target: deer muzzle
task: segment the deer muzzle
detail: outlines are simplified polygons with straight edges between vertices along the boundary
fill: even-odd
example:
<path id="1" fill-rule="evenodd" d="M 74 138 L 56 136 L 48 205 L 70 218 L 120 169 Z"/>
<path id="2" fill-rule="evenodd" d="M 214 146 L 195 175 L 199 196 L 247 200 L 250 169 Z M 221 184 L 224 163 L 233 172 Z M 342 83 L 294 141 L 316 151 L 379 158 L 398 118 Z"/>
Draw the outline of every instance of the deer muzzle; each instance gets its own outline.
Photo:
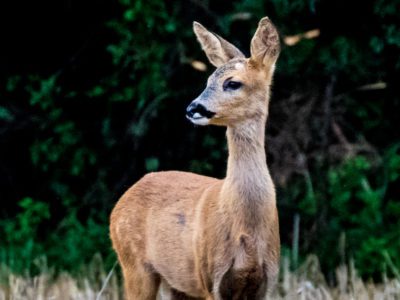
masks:
<path id="1" fill-rule="evenodd" d="M 199 125 L 204 125 L 208 124 L 208 120 L 212 118 L 215 114 L 215 113 L 206 109 L 205 106 L 199 103 L 195 100 L 187 107 L 186 112 L 186 117 L 192 122 Z"/>

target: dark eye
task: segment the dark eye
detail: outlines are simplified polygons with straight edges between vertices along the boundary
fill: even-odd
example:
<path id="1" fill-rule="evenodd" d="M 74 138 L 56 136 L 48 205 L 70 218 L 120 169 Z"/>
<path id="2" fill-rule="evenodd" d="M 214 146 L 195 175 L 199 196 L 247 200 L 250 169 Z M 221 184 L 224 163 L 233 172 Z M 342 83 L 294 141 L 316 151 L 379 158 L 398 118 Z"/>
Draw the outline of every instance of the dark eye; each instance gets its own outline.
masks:
<path id="1" fill-rule="evenodd" d="M 240 88 L 243 84 L 241 82 L 235 81 L 228 79 L 223 83 L 223 89 L 224 91 L 231 90 L 236 90 Z"/>

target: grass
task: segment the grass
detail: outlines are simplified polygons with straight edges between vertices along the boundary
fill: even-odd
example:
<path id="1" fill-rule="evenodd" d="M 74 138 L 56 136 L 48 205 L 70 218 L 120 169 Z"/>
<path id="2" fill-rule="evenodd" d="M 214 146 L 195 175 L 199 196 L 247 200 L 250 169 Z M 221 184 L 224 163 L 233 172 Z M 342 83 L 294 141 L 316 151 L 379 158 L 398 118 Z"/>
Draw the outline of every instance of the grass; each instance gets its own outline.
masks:
<path id="1" fill-rule="evenodd" d="M 109 273 L 105 272 L 100 258 L 96 257 L 92 264 L 83 269 L 77 277 L 64 273 L 55 276 L 53 272 L 47 269 L 36 276 L 18 276 L 11 273 L 4 267 L 0 268 L 0 300 L 6 299 L 19 300 L 45 300 L 50 299 L 59 300 L 115 300 L 122 299 L 121 281 L 118 272 L 118 268 L 113 268 Z M 271 299 L 305 299 L 309 300 L 330 299 L 336 299 L 340 300 L 351 299 L 395 300 L 400 299 L 400 278 L 389 279 L 384 277 L 382 283 L 375 284 L 371 281 L 365 282 L 361 280 L 352 264 L 340 266 L 336 271 L 336 284 L 332 286 L 328 284 L 320 269 L 318 259 L 314 256 L 310 256 L 294 273 L 289 270 L 289 259 L 282 259 L 281 276 L 278 286 Z"/>

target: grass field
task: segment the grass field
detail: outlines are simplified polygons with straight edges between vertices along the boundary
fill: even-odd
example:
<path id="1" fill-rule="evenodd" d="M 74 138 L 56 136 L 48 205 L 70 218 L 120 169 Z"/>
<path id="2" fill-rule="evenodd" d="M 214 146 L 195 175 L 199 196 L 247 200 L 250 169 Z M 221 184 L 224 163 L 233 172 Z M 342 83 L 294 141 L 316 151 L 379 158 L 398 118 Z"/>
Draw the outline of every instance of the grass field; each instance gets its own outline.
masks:
<path id="1" fill-rule="evenodd" d="M 81 275 L 74 277 L 65 273 L 54 276 L 50 270 L 45 270 L 40 274 L 34 277 L 13 275 L 4 267 L 0 269 L 0 300 L 6 299 L 19 300 L 43 300 L 47 299 L 74 300 L 94 300 L 123 299 L 118 266 L 108 273 L 104 270 L 101 260 L 97 259 L 89 266 L 81 271 Z M 281 277 L 278 286 L 271 299 L 341 299 L 353 299 L 394 300 L 400 299 L 400 278 L 390 279 L 384 277 L 382 283 L 364 282 L 358 277 L 353 265 L 339 267 L 336 271 L 335 285 L 329 285 L 320 270 L 318 259 L 314 256 L 309 256 L 305 263 L 295 272 L 290 272 L 288 260 L 283 260 L 281 270 Z"/>

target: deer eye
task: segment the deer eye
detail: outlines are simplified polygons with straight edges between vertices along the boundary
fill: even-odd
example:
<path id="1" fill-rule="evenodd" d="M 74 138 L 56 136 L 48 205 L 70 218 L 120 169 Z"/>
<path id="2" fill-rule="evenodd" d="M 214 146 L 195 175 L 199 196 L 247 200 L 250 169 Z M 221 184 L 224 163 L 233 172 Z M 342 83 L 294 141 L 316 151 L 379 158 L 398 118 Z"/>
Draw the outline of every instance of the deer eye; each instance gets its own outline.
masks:
<path id="1" fill-rule="evenodd" d="M 231 90 L 236 90 L 240 88 L 243 84 L 241 82 L 235 81 L 228 79 L 223 83 L 223 89 L 224 91 Z"/>

